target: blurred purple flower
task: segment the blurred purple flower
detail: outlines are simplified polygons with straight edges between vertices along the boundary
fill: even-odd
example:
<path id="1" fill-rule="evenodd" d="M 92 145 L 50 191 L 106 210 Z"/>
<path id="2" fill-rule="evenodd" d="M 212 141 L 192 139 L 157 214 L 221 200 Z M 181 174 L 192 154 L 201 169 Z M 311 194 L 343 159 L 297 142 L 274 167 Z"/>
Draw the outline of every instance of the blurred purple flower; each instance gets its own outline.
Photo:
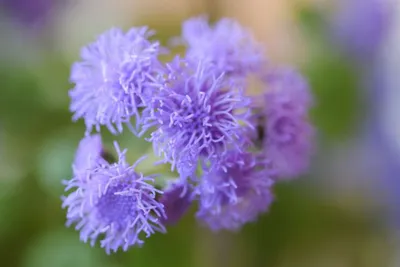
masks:
<path id="1" fill-rule="evenodd" d="M 74 173 L 75 174 L 81 173 L 91 169 L 101 160 L 103 152 L 103 148 L 101 136 L 98 134 L 95 135 L 87 136 L 80 141 L 75 157 L 73 165 Z"/>
<path id="2" fill-rule="evenodd" d="M 144 244 L 143 235 L 148 237 L 157 231 L 166 232 L 160 218 L 165 217 L 163 205 L 156 200 L 156 194 L 162 193 L 153 186 L 154 179 L 135 172 L 135 168 L 140 160 L 131 166 L 126 162 L 125 157 L 126 150 L 121 151 L 115 142 L 115 147 L 118 154 L 118 162 L 110 164 L 100 157 L 91 168 L 82 170 L 78 173 L 75 172 L 73 178 L 65 182 L 67 191 L 74 189 L 69 195 L 63 198 L 63 208 L 67 208 L 67 225 L 76 224 L 75 228 L 80 231 L 80 239 L 84 242 L 90 241 L 93 247 L 100 235 L 103 239 L 99 242 L 108 254 L 121 248 L 125 251 L 131 246 Z M 93 151 L 95 156 L 97 151 Z M 78 150 L 78 154 L 82 152 Z"/>
<path id="3" fill-rule="evenodd" d="M 400 110 L 399 101 L 399 95 L 400 77 L 398 74 L 400 54 L 393 54 L 393 47 L 397 47 L 397 42 L 387 42 L 388 47 L 386 55 L 383 60 L 375 60 L 365 70 L 363 74 L 363 82 L 364 88 L 368 94 L 368 106 L 371 108 L 367 118 L 367 130 L 364 132 L 366 145 L 372 146 L 371 152 L 374 162 L 372 174 L 377 182 L 374 186 L 372 192 L 376 193 L 375 198 L 380 202 L 385 201 L 387 205 L 387 215 L 389 226 L 394 227 L 397 231 L 400 227 L 400 182 L 399 178 L 400 170 L 400 136 L 398 131 L 399 125 L 398 115 Z M 394 36 L 399 36 L 397 31 Z"/>
<path id="4" fill-rule="evenodd" d="M 176 224 L 187 211 L 192 203 L 193 197 L 193 191 L 190 185 L 184 183 L 178 182 L 172 182 L 164 189 L 164 193 L 160 198 L 159 202 L 163 204 L 164 206 L 166 217 L 162 218 L 162 222 L 166 225 Z"/>
<path id="5" fill-rule="evenodd" d="M 43 24 L 46 21 L 52 10 L 60 1 L 52 0 L 0 0 L 0 5 L 6 12 L 10 16 L 17 21 L 27 26 L 35 26 Z"/>
<path id="6" fill-rule="evenodd" d="M 295 71 L 290 69 L 277 69 L 268 73 L 264 78 L 267 88 L 265 95 L 265 109 L 264 114 L 265 118 L 264 127 L 265 132 L 264 147 L 264 152 L 267 158 L 271 160 L 273 165 L 277 172 L 278 179 L 292 178 L 305 172 L 309 166 L 309 162 L 313 151 L 313 145 L 314 129 L 310 123 L 308 117 L 308 111 L 313 102 L 312 97 L 307 84 L 303 77 Z"/>
<path id="7" fill-rule="evenodd" d="M 390 22 L 390 5 L 388 0 L 343 0 L 345 1 L 340 1 L 339 8 L 334 17 L 333 26 L 333 34 L 336 42 L 341 46 L 343 50 L 359 59 L 368 59 L 375 54 L 386 35 Z"/>
<path id="8" fill-rule="evenodd" d="M 205 173 L 197 190 L 200 198 L 200 207 L 197 213 L 197 218 L 204 222 L 214 231 L 218 231 L 223 229 L 232 230 L 238 230 L 246 223 L 256 220 L 259 214 L 267 211 L 273 199 L 271 188 L 274 183 L 271 178 L 274 174 L 268 166 L 270 164 L 260 155 L 256 155 L 251 153 L 234 151 L 227 151 L 218 161 L 214 162 L 209 171 Z"/>
<path id="9" fill-rule="evenodd" d="M 193 58 L 197 60 L 207 60 L 215 64 L 219 71 L 229 74 L 238 75 L 244 75 L 250 72 L 257 71 L 262 68 L 266 60 L 263 54 L 263 49 L 261 45 L 256 42 L 250 32 L 233 19 L 225 18 L 221 19 L 211 27 L 208 22 L 207 17 L 203 16 L 189 19 L 183 23 L 182 30 L 182 40 L 188 47 L 186 54 L 188 58 Z"/>
<path id="10" fill-rule="evenodd" d="M 154 34 L 145 27 L 131 28 L 126 34 L 119 29 L 114 28 L 104 33 L 93 43 L 82 49 L 81 56 L 83 61 L 73 64 L 70 80 L 76 85 L 70 92 L 71 102 L 70 110 L 74 113 L 73 120 L 84 118 L 88 134 L 94 126 L 98 132 L 101 125 L 105 125 L 114 134 L 122 132 L 124 123 L 135 133 L 130 121 L 132 116 L 136 116 L 137 123 L 140 123 L 139 108 L 144 107 L 147 99 L 152 93 L 152 84 L 156 82 L 157 73 L 161 66 L 157 58 L 160 52 L 159 42 L 150 42 L 147 38 Z"/>
<path id="11" fill-rule="evenodd" d="M 195 63 L 177 59 L 166 66 L 169 70 L 167 82 L 153 98 L 152 108 L 145 113 L 144 118 L 144 131 L 156 126 L 152 133 L 150 139 L 157 154 L 164 157 L 166 162 L 170 162 L 172 171 L 178 166 L 178 171 L 183 178 L 194 174 L 199 159 L 209 160 L 216 157 L 230 146 L 235 146 L 241 137 L 242 130 L 250 127 L 248 120 L 250 113 L 249 109 L 250 99 L 243 94 L 243 89 L 237 81 L 218 73 L 214 67 L 205 62 Z"/>

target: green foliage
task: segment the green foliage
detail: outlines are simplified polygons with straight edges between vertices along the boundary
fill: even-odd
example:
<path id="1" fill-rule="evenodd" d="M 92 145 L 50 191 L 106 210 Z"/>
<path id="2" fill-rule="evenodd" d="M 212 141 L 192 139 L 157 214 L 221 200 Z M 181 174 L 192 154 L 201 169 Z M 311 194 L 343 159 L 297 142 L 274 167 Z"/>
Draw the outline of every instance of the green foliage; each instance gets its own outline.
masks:
<path id="1" fill-rule="evenodd" d="M 78 237 L 77 234 L 73 235 L 69 231 L 63 229 L 61 230 L 50 231 L 32 241 L 21 264 L 22 267 L 40 267 L 47 266 L 70 267 L 72 266 L 77 267 L 102 267 L 111 266 L 107 264 L 107 258 L 103 255 L 99 249 L 94 249 L 86 244 L 76 242 Z"/>
<path id="2" fill-rule="evenodd" d="M 332 36 L 329 35 L 329 24 L 326 15 L 309 6 L 301 6 L 299 10 L 297 17 L 299 23 L 309 40 L 311 54 L 304 69 L 315 97 L 316 103 L 316 107 L 312 112 L 312 116 L 320 133 L 326 138 L 333 140 L 346 138 L 354 133 L 354 130 L 358 128 L 361 122 L 362 106 L 361 96 L 363 92 L 361 87 L 357 70 L 350 60 L 344 57 L 331 42 Z"/>
<path id="3" fill-rule="evenodd" d="M 339 58 L 331 55 L 327 55 L 316 58 L 307 68 L 306 72 L 310 85 L 313 90 L 316 100 L 316 104 L 315 108 L 312 112 L 312 116 L 317 126 L 318 130 L 322 132 L 327 138 L 346 138 L 350 135 L 360 126 L 361 120 L 360 114 L 361 110 L 361 104 L 360 93 L 356 76 L 353 69 Z"/>

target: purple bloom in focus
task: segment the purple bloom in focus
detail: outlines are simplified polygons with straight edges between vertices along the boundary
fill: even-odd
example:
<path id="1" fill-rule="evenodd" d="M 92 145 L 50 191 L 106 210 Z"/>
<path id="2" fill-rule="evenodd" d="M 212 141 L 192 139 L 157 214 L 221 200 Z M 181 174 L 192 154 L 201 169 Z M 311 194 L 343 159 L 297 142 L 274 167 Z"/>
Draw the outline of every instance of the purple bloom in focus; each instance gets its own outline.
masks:
<path id="1" fill-rule="evenodd" d="M 196 64 L 177 59 L 170 64 L 166 64 L 169 70 L 167 83 L 159 90 L 159 94 L 153 97 L 152 109 L 146 113 L 144 125 L 145 130 L 156 127 L 149 140 L 153 143 L 156 153 L 164 156 L 166 162 L 170 162 L 173 171 L 176 167 L 183 178 L 193 175 L 197 167 L 199 159 L 210 160 L 214 158 L 231 146 L 236 146 L 244 129 L 250 127 L 248 120 L 250 113 L 249 107 L 250 99 L 244 95 L 241 85 L 235 80 L 218 73 L 212 65 L 202 62 Z"/>
<path id="2" fill-rule="evenodd" d="M 278 178 L 283 179 L 297 176 L 305 172 L 309 166 L 309 162 L 313 151 L 313 145 L 314 129 L 310 123 L 308 117 L 308 111 L 312 104 L 312 98 L 307 84 L 301 75 L 294 70 L 286 69 L 280 69 L 269 73 L 264 78 L 267 87 L 267 91 L 265 95 L 265 127 L 264 152 L 267 158 L 271 160 L 275 170 L 276 168 Z"/>
<path id="3" fill-rule="evenodd" d="M 84 169 L 74 173 L 74 177 L 66 182 L 66 191 L 74 189 L 68 196 L 63 198 L 63 207 L 67 209 L 67 225 L 76 224 L 75 228 L 80 231 L 80 239 L 85 242 L 90 241 L 92 247 L 98 238 L 102 238 L 100 243 L 107 253 L 114 252 L 121 248 L 125 251 L 131 246 L 144 244 L 143 237 L 148 237 L 157 231 L 166 232 L 160 218 L 165 217 L 163 205 L 156 200 L 156 194 L 162 193 L 153 186 L 154 179 L 135 172 L 135 168 L 140 160 L 132 166 L 126 163 L 125 158 L 126 150 L 120 151 L 118 145 L 114 144 L 118 154 L 118 162 L 111 164 L 101 158 L 88 169 Z M 78 154 L 82 152 L 78 150 Z"/>
<path id="4" fill-rule="evenodd" d="M 346 0 L 340 2 L 339 9 L 334 17 L 333 28 L 333 33 L 336 40 L 345 51 L 360 58 L 369 58 L 376 53 L 385 36 L 390 24 L 390 5 L 388 0 Z"/>
<path id="5" fill-rule="evenodd" d="M 269 168 L 268 163 L 261 156 L 246 152 L 228 151 L 220 160 L 215 162 L 209 171 L 205 173 L 198 189 L 200 200 L 200 207 L 196 217 L 203 221 L 214 231 L 218 231 L 223 229 L 232 230 L 238 230 L 247 222 L 255 221 L 259 214 L 267 211 L 273 199 L 271 188 L 274 182 L 271 178 L 274 174 Z"/>
<path id="6" fill-rule="evenodd" d="M 172 182 L 164 189 L 164 193 L 160 198 L 159 202 L 163 204 L 164 206 L 166 217 L 162 219 L 162 223 L 170 225 L 175 224 L 181 219 L 181 217 L 185 214 L 192 203 L 193 197 L 192 189 L 189 185 L 179 182 Z"/>
<path id="7" fill-rule="evenodd" d="M 187 46 L 187 50 L 186 54 L 188 58 L 193 58 L 196 60 L 207 60 L 215 64 L 218 70 L 227 74 L 240 75 L 245 75 L 250 72 L 254 72 L 260 70 L 265 63 L 262 46 L 256 42 L 250 32 L 233 19 L 225 18 L 221 19 L 215 25 L 210 26 L 205 16 L 192 18 L 184 22 L 182 28 L 182 37 L 183 41 Z"/>
<path id="8" fill-rule="evenodd" d="M 94 126 L 98 132 L 101 125 L 105 125 L 114 135 L 123 130 L 123 124 L 127 124 L 130 129 L 135 132 L 130 123 L 132 116 L 136 116 L 137 124 L 140 120 L 138 109 L 145 106 L 146 101 L 153 93 L 152 84 L 156 83 L 157 72 L 162 67 L 157 58 L 160 52 L 160 48 L 158 42 L 150 42 L 147 38 L 154 34 L 145 27 L 133 28 L 126 33 L 114 28 L 104 33 L 93 43 L 82 49 L 81 56 L 83 61 L 73 64 L 70 80 L 76 85 L 70 92 L 71 102 L 70 110 L 74 113 L 73 120 L 84 118 L 88 134 Z"/>

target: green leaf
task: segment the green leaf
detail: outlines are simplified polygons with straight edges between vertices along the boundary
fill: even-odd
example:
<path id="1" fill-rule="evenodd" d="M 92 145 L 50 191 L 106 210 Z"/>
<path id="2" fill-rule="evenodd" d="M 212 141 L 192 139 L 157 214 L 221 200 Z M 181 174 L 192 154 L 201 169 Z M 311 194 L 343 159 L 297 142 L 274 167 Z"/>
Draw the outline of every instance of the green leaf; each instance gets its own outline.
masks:
<path id="1" fill-rule="evenodd" d="M 62 180 L 71 178 L 72 170 L 71 166 L 73 161 L 74 155 L 81 137 L 81 133 L 73 127 L 68 127 L 54 134 L 44 141 L 36 157 L 37 161 L 38 181 L 42 189 L 54 197 L 58 198 L 62 195 L 64 188 L 62 184 Z"/>
<path id="2" fill-rule="evenodd" d="M 361 118 L 362 104 L 358 84 L 358 77 L 354 69 L 342 58 L 327 54 L 325 55 L 316 57 L 308 67 L 306 71 L 308 79 L 316 100 L 316 107 L 312 111 L 312 115 L 317 127 L 324 135 L 330 139 L 335 139 L 348 138 L 359 125 Z"/>
<path id="3" fill-rule="evenodd" d="M 80 241 L 77 233 L 72 230 L 62 229 L 59 230 L 48 232 L 31 243 L 24 257 L 21 267 L 41 267 L 45 266 L 70 267 L 98 267 L 107 266 L 107 259 L 105 260 L 101 255 L 102 252 L 95 248 L 91 248 L 89 244 L 85 244 Z"/>

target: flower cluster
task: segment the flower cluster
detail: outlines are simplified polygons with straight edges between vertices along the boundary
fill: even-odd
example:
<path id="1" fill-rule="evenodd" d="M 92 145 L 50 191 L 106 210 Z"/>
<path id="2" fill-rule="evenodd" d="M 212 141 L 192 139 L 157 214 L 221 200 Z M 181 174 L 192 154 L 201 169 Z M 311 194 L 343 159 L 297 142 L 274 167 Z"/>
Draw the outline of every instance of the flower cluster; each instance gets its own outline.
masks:
<path id="1" fill-rule="evenodd" d="M 312 142 L 314 131 L 308 119 L 308 111 L 313 102 L 305 79 L 297 72 L 288 68 L 274 68 L 268 64 L 260 46 L 248 31 L 232 19 L 222 19 L 213 26 L 209 25 L 205 17 L 197 17 L 183 23 L 182 36 L 177 38 L 186 46 L 186 54 L 163 64 L 158 56 L 166 51 L 156 42 L 148 40 L 154 34 L 145 27 L 134 28 L 125 33 L 117 29 L 113 29 L 99 36 L 98 40 L 82 50 L 82 61 L 72 67 L 71 80 L 76 86 L 70 91 L 73 120 L 82 118 L 86 125 L 85 137 L 80 142 L 73 165 L 73 177 L 65 182 L 67 195 L 63 199 L 63 205 L 67 210 L 67 225 L 74 224 L 84 242 L 89 241 L 93 246 L 98 239 L 107 253 L 143 244 L 145 238 L 157 232 L 165 232 L 167 226 L 177 224 L 193 203 L 198 203 L 197 219 L 214 231 L 224 230 L 238 231 L 244 224 L 254 221 L 268 210 L 273 200 L 273 186 L 277 181 L 298 176 L 307 170 L 313 149 Z M 126 163 L 125 153 L 115 142 L 116 158 L 105 150 L 99 133 L 104 125 L 114 135 L 121 134 L 125 125 L 138 137 L 148 136 L 144 139 L 151 143 L 155 154 L 162 158 L 161 163 L 170 165 L 177 179 L 170 179 L 165 183 L 157 176 L 140 174 L 134 169 L 140 161 L 132 165 Z M 248 74 L 257 77 L 265 85 L 257 97 L 246 95 Z"/>

